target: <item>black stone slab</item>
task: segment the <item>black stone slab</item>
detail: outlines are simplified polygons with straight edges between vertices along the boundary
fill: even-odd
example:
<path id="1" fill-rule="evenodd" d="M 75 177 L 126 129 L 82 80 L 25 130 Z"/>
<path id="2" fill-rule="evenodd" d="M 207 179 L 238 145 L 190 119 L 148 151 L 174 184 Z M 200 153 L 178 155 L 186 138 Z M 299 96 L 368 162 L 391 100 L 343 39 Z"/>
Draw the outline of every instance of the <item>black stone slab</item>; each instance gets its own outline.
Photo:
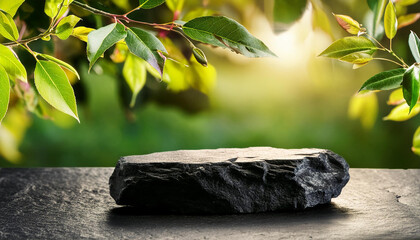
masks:
<path id="1" fill-rule="evenodd" d="M 296 212 L 290 212 L 229 215 L 159 215 L 145 214 L 130 207 L 119 207 L 109 195 L 108 179 L 114 168 L 37 168 L 35 169 L 0 169 L 0 239 L 213 239 L 245 240 L 250 239 L 420 239 L 420 170 L 350 169 L 351 179 L 338 198 L 333 198 L 331 204 Z"/>
<path id="2" fill-rule="evenodd" d="M 168 213 L 206 213 L 213 214 L 250 213 L 281 210 L 302 209 L 330 202 L 332 197 L 337 197 L 349 179 L 348 165 L 344 159 L 331 151 L 320 149 L 282 149 L 267 147 L 240 148 L 204 150 L 186 150 L 155 153 L 146 155 L 128 156 L 120 159 L 110 179 L 110 192 L 117 204 L 135 206 L 144 211 Z"/>

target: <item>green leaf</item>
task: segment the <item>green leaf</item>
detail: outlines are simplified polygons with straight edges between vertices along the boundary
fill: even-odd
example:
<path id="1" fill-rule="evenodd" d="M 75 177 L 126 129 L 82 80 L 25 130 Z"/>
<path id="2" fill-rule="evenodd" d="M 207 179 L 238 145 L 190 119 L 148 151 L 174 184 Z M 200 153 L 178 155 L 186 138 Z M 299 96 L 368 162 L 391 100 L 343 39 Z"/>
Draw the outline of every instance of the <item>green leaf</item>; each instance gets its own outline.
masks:
<path id="1" fill-rule="evenodd" d="M 412 30 L 409 36 L 409 40 L 408 41 L 411 52 L 416 62 L 420 63 L 420 40 L 418 36 Z"/>
<path id="2" fill-rule="evenodd" d="M 325 50 L 318 56 L 321 56 L 339 59 L 353 53 L 362 52 L 372 54 L 378 49 L 373 42 L 368 39 L 364 37 L 359 37 L 354 36 L 350 37 L 346 37 L 338 40 L 334 42 Z"/>
<path id="3" fill-rule="evenodd" d="M 8 13 L 13 17 L 16 13 L 21 4 L 26 0 L 2 0 L 4 1 L 0 1 L 0 9 Z"/>
<path id="4" fill-rule="evenodd" d="M 403 81 L 403 77 L 405 70 L 406 69 L 400 68 L 396 69 L 395 69 L 379 73 L 367 80 L 362 86 L 359 91 L 359 92 L 363 90 L 389 90 L 397 88 L 401 86 L 401 82 Z"/>
<path id="5" fill-rule="evenodd" d="M 73 117 L 79 122 L 77 111 L 75 95 L 67 77 L 65 73 L 58 64 L 48 61 L 41 60 L 36 63 L 34 74 L 35 85 L 40 95 L 51 105 L 58 110 L 63 112 Z"/>
<path id="6" fill-rule="evenodd" d="M 67 39 L 72 33 L 74 27 L 80 20 L 80 18 L 73 15 L 71 15 L 63 18 L 59 23 L 56 28 L 55 33 L 57 36 L 58 37 L 63 40 Z"/>
<path id="7" fill-rule="evenodd" d="M 405 121 L 410 119 L 420 113 L 420 104 L 415 105 L 415 106 L 411 111 L 410 113 L 409 108 L 410 108 L 406 103 L 402 103 L 391 110 L 391 111 L 387 116 L 383 118 L 383 120 L 400 121 Z"/>
<path id="8" fill-rule="evenodd" d="M 414 14 L 409 14 L 398 17 L 398 21 L 397 19 L 398 25 L 398 29 L 399 29 L 412 24 L 416 22 L 419 18 L 420 20 L 420 13 L 412 13 Z"/>
<path id="9" fill-rule="evenodd" d="M 51 18 L 58 18 L 62 16 L 67 10 L 69 6 L 73 0 L 47 0 L 45 1 L 44 12 L 47 13 L 45 14 Z"/>
<path id="10" fill-rule="evenodd" d="M 357 21 L 350 17 L 346 15 L 341 15 L 332 13 L 341 27 L 349 33 L 352 34 L 357 35 L 361 30 L 361 26 Z"/>
<path id="11" fill-rule="evenodd" d="M 373 20 L 372 33 L 375 38 L 378 38 L 381 33 L 380 28 L 381 30 L 381 22 L 382 16 L 383 16 L 387 1 L 385 0 L 368 0 L 368 4 L 374 14 Z"/>
<path id="12" fill-rule="evenodd" d="M 17 40 L 19 38 L 19 34 L 15 23 L 11 15 L 8 13 L 2 10 L 0 10 L 0 34 L 6 38 L 13 41 Z"/>
<path id="13" fill-rule="evenodd" d="M 420 85 L 420 69 L 418 65 L 414 64 L 405 71 L 403 78 L 403 83 L 402 81 L 404 99 L 405 99 L 410 108 L 409 110 L 410 112 L 417 103 L 419 97 Z"/>
<path id="14" fill-rule="evenodd" d="M 163 69 L 165 62 L 165 58 L 160 55 L 158 51 L 167 52 L 165 48 L 161 42 L 152 34 L 144 30 L 137 28 L 129 28 L 127 31 L 127 36 L 125 40 L 130 51 L 135 55 L 145 60 L 146 61 L 162 75 Z"/>
<path id="15" fill-rule="evenodd" d="M 287 0 L 274 0 L 273 15 L 275 23 L 276 22 L 282 23 L 286 23 L 286 24 L 295 22 L 297 20 L 302 16 L 307 4 L 307 0 L 295 0 L 291 1 Z"/>
<path id="16" fill-rule="evenodd" d="M 413 142 L 412 151 L 416 154 L 420 156 L 420 127 L 418 127 L 413 137 Z"/>
<path id="17" fill-rule="evenodd" d="M 196 18 L 184 24 L 182 27 L 186 35 L 194 40 L 221 47 L 228 48 L 236 53 L 240 53 L 248 57 L 254 57 L 277 56 L 272 52 L 271 52 L 263 42 L 253 36 L 241 25 L 237 22 L 224 16 L 206 16 L 202 17 Z"/>
<path id="18" fill-rule="evenodd" d="M 164 0 L 139 0 L 139 7 L 137 8 L 150 9 L 154 8 L 164 3 L 166 1 Z"/>
<path id="19" fill-rule="evenodd" d="M 54 62 L 63 67 L 67 69 L 76 75 L 79 80 L 80 78 L 80 77 L 78 73 L 74 67 L 73 67 L 69 64 L 65 62 L 50 55 L 44 54 L 38 54 L 41 56 L 46 59 Z"/>
<path id="20" fill-rule="evenodd" d="M 18 79 L 22 81 L 27 82 L 27 74 L 25 69 L 21 62 L 19 61 L 15 55 L 12 50 L 11 50 L 7 47 L 1 44 L 0 45 L 0 66 L 2 66 L 6 71 L 10 79 L 14 82 Z"/>
<path id="21" fill-rule="evenodd" d="M 104 52 L 116 43 L 127 36 L 127 33 L 124 26 L 118 23 L 114 23 L 98 29 L 90 32 L 88 35 L 87 48 L 87 56 L 90 62 L 89 67 L 90 70 L 93 65 Z"/>
<path id="22" fill-rule="evenodd" d="M 6 114 L 8 107 L 10 96 L 10 84 L 9 79 L 7 75 L 6 70 L 2 67 L 0 65 L 0 124 Z"/>
<path id="23" fill-rule="evenodd" d="M 123 75 L 128 85 L 133 93 L 130 105 L 130 107 L 134 107 L 135 101 L 137 97 L 138 94 L 144 86 L 146 81 L 147 72 L 146 69 L 146 65 L 147 63 L 142 59 L 132 54 L 128 54 L 123 69 Z"/>
<path id="24" fill-rule="evenodd" d="M 385 32 L 386 36 L 390 39 L 393 39 L 395 36 L 397 31 L 398 23 L 397 24 L 396 10 L 391 0 L 390 0 L 386 8 L 384 18 L 384 24 Z"/>

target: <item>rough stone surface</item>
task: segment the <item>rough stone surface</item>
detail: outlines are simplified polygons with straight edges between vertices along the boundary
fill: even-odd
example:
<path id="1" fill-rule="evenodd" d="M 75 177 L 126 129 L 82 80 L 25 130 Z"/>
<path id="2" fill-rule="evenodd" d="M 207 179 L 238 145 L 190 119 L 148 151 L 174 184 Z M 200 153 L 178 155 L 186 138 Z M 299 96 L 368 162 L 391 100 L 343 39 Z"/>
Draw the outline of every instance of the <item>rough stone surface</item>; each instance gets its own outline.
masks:
<path id="1" fill-rule="evenodd" d="M 402 170 L 350 169 L 351 179 L 338 198 L 333 198 L 332 203 L 300 211 L 277 212 L 231 215 L 166 215 L 146 214 L 134 208 L 117 206 L 109 194 L 108 179 L 114 168 L 36 168 L 34 169 L 0 169 L 0 239 L 174 239 L 226 239 L 230 240 L 259 239 L 267 240 L 276 239 L 420 239 L 420 169 Z"/>
<path id="2" fill-rule="evenodd" d="M 337 197 L 349 179 L 348 166 L 344 159 L 331 151 L 320 149 L 281 149 L 266 147 L 254 147 L 241 149 L 185 150 L 124 157 L 120 159 L 110 179 L 110 192 L 117 204 L 135 206 L 145 211 L 168 213 L 250 213 L 294 209 L 303 209 L 330 202 L 332 197 Z"/>

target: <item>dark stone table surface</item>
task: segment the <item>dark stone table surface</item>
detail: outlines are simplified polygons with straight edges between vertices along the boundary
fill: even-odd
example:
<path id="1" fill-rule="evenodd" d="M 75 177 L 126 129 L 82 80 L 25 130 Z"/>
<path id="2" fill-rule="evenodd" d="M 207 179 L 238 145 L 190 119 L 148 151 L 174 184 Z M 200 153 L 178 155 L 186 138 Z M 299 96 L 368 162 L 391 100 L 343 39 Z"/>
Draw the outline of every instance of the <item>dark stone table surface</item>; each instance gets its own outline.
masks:
<path id="1" fill-rule="evenodd" d="M 140 212 L 134 208 L 117 206 L 109 194 L 108 180 L 114 168 L 35 168 L 33 169 L 0 169 L 0 239 L 230 239 L 401 239 L 420 239 L 420 169 L 414 170 L 350 169 L 350 180 L 340 196 L 332 200 L 332 203 L 319 207 L 296 212 L 285 212 L 233 215 L 154 215 L 150 213 Z"/>

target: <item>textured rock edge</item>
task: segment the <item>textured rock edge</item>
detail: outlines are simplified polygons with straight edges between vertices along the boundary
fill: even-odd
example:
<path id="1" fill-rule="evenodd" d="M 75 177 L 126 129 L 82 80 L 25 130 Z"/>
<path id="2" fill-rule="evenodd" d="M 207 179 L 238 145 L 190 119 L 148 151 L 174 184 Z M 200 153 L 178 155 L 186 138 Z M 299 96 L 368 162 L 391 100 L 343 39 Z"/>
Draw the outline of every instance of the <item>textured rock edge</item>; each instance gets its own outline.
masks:
<path id="1" fill-rule="evenodd" d="M 124 157 L 119 160 L 109 182 L 111 195 L 118 205 L 131 205 L 146 209 L 166 212 L 185 213 L 246 213 L 298 209 L 303 209 L 321 204 L 329 203 L 331 199 L 340 195 L 342 189 L 347 183 L 350 177 L 348 172 L 349 166 L 343 158 L 330 150 L 318 149 L 312 149 L 317 151 L 316 156 L 310 155 L 297 160 L 271 160 L 267 161 L 261 160 L 240 165 L 230 161 L 226 161 L 209 164 L 187 164 L 180 162 L 156 162 L 140 164 L 127 162 Z M 193 207 L 187 211 L 177 208 L 177 203 L 183 204 L 180 199 L 172 199 L 174 203 L 169 203 L 169 208 L 156 209 L 156 206 L 121 200 L 122 199 L 130 199 L 129 195 L 136 191 L 136 185 L 144 179 L 139 175 L 147 175 L 146 180 L 152 178 L 168 182 L 175 179 L 194 177 L 194 181 L 198 181 L 201 188 L 207 191 L 205 198 L 197 201 L 201 203 L 205 201 L 213 202 L 209 206 L 203 205 Z M 282 192 L 278 192 L 282 198 L 277 205 L 263 205 L 264 199 L 257 205 L 241 201 L 242 195 L 251 195 L 265 194 L 255 189 L 241 189 L 237 190 L 238 199 L 226 203 L 222 196 L 216 196 L 222 192 L 229 192 L 236 182 L 234 180 L 230 186 L 223 186 L 227 185 L 214 186 L 215 177 L 221 177 L 223 181 L 225 171 L 241 171 L 242 165 L 248 165 L 244 174 L 246 178 L 265 181 L 270 180 L 271 170 L 280 175 L 283 180 L 283 188 L 292 188 L 288 191 L 296 194 L 288 197 L 281 196 Z M 176 189 L 167 193 L 172 196 L 179 194 L 178 190 L 184 191 L 183 189 Z M 326 178 L 336 180 L 338 182 L 325 182 Z M 201 176 L 206 172 L 217 173 L 211 175 Z M 257 200 L 259 196 L 245 196 Z M 165 177 L 169 168 L 171 174 Z M 263 183 L 254 184 L 257 188 Z M 211 191 L 218 188 L 217 193 Z M 214 208 L 221 208 L 215 212 Z M 231 206 L 229 208 L 223 207 L 227 205 Z M 322 180 L 317 182 L 313 179 Z M 152 173 L 147 171 L 153 169 Z M 164 195 L 155 198 L 164 197 Z"/>

